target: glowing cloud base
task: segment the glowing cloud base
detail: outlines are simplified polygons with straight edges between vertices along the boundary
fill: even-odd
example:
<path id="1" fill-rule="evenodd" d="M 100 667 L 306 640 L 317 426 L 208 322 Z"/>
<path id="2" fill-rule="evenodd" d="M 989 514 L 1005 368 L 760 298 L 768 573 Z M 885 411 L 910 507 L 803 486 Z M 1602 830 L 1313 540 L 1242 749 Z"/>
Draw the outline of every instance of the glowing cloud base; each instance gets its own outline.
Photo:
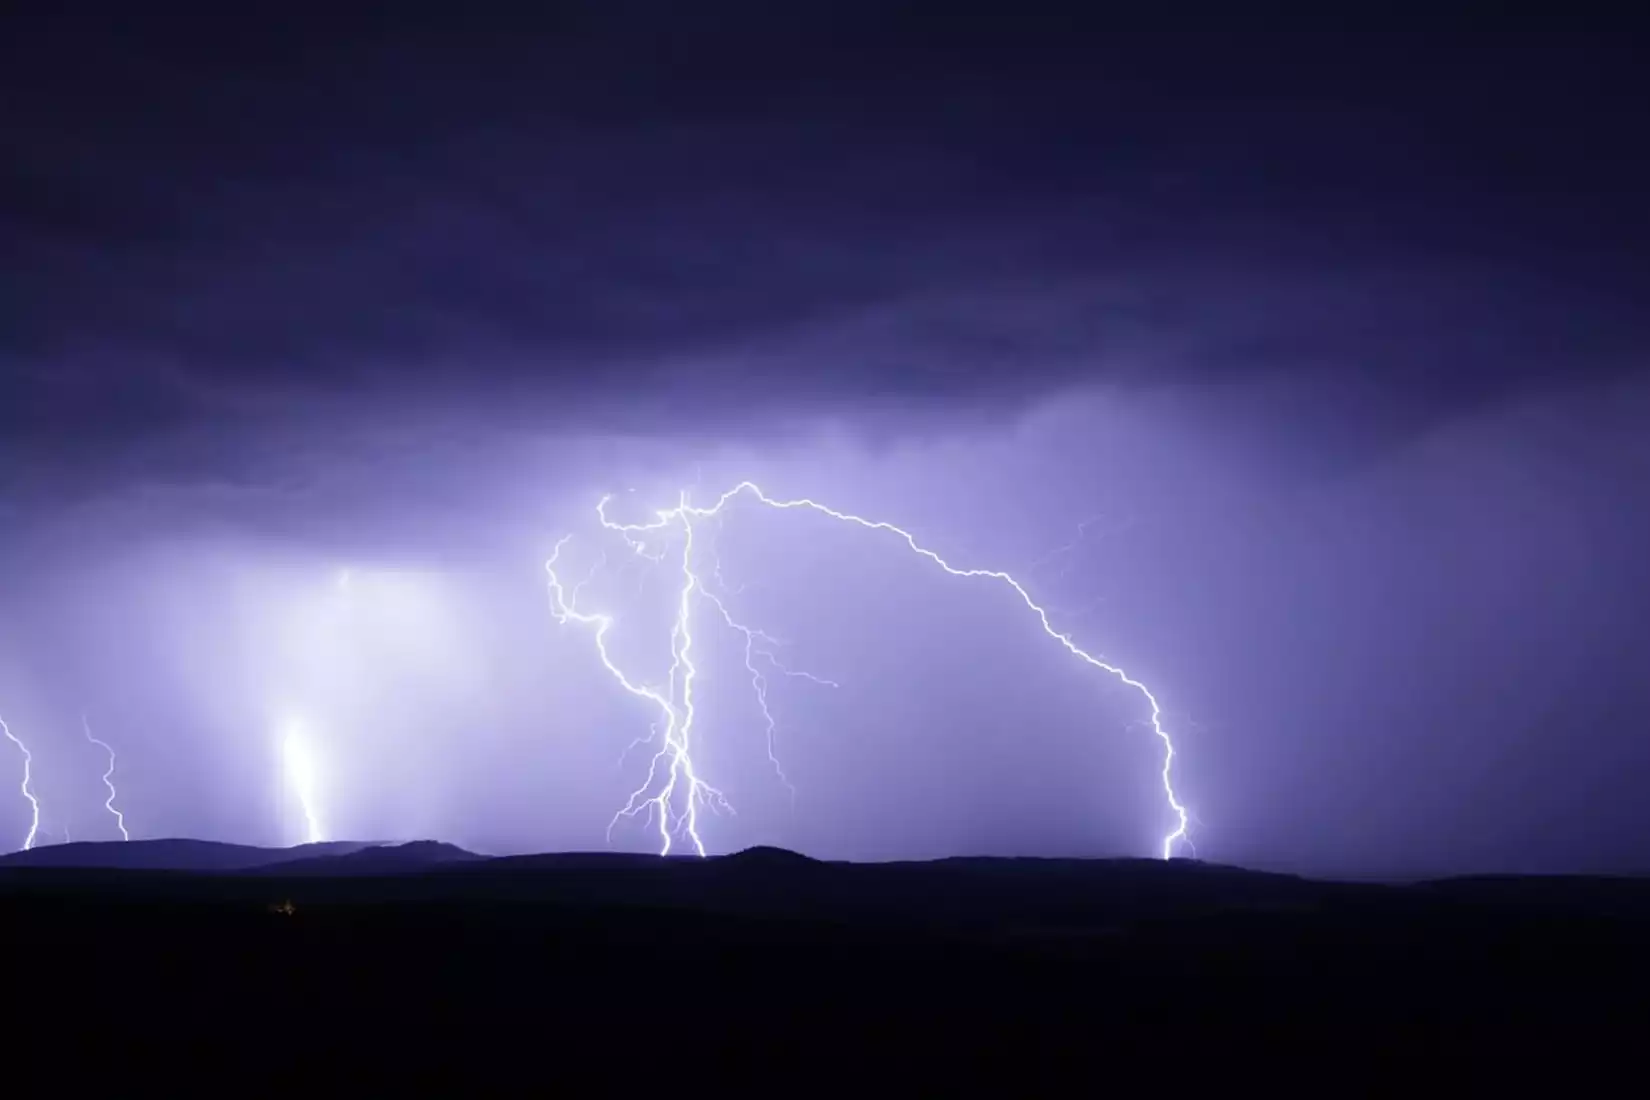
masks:
<path id="1" fill-rule="evenodd" d="M 560 624 L 576 623 L 591 629 L 601 664 L 624 691 L 650 704 L 658 713 L 650 743 L 658 742 L 646 779 L 610 823 L 609 834 L 620 819 L 644 815 L 658 827 L 661 854 L 668 854 L 682 838 L 702 857 L 707 852 L 699 830 L 701 810 L 733 812 L 723 793 L 704 779 L 694 761 L 695 714 L 694 609 L 702 601 L 710 604 L 727 627 L 744 634 L 746 666 L 768 727 L 769 756 L 786 787 L 791 786 L 773 753 L 774 720 L 767 704 L 766 681 L 757 662 L 762 660 L 783 672 L 833 687 L 831 682 L 783 668 L 765 645 L 773 639 L 736 621 L 706 579 L 695 539 L 696 522 L 717 517 L 737 498 L 745 497 L 776 511 L 808 510 L 841 523 L 888 535 L 950 576 L 994 581 L 1010 588 L 1038 620 L 1045 634 L 1069 654 L 1137 691 L 1149 708 L 1150 728 L 1163 745 L 1162 788 L 1178 824 L 1161 842 L 1161 856 L 1167 860 L 1187 838 L 1189 812 L 1176 797 L 1171 776 L 1175 750 L 1156 697 L 1142 682 L 1079 647 L 1051 624 L 1048 613 L 1010 573 L 994 570 L 956 568 L 901 527 L 834 510 L 809 499 L 776 500 L 748 480 L 722 494 L 710 506 L 693 506 L 684 490 L 676 507 L 657 511 L 654 521 L 637 524 L 616 523 L 607 516 L 608 496 L 599 501 L 595 512 L 603 529 L 621 536 L 635 555 L 662 564 L 666 550 L 650 551 L 652 537 L 676 531 L 681 533 L 680 583 L 670 637 L 672 659 L 664 687 L 651 686 L 618 666 L 607 643 L 616 619 L 610 614 L 580 610 L 579 592 L 607 562 L 604 553 L 587 579 L 569 588 L 557 569 L 571 535 L 560 539 L 546 565 L 552 614 Z M 713 564 L 709 578 L 719 580 L 720 568 Z"/>

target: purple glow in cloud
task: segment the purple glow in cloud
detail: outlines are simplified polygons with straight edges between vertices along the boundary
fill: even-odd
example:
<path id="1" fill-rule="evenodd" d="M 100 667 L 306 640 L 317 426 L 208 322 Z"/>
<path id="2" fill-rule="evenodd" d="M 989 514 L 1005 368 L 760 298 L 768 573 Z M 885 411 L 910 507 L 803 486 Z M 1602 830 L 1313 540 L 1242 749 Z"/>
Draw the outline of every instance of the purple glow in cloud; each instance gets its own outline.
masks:
<path id="1" fill-rule="evenodd" d="M 707 853 L 699 829 L 699 809 L 733 812 L 725 794 L 702 777 L 692 755 L 695 714 L 694 685 L 698 670 L 693 659 L 693 609 L 699 596 L 710 600 L 728 625 L 746 637 L 746 663 L 768 724 L 770 759 L 773 727 L 763 681 L 752 666 L 752 643 L 765 636 L 735 621 L 695 565 L 695 521 L 719 517 L 730 502 L 745 495 L 776 511 L 807 510 L 843 523 L 896 536 L 908 549 L 954 577 L 991 579 L 1008 586 L 1036 616 L 1044 633 L 1072 655 L 1137 691 L 1150 707 L 1150 726 L 1165 748 L 1160 781 L 1177 826 L 1161 840 L 1161 857 L 1171 859 L 1179 842 L 1188 842 L 1189 811 L 1176 797 L 1171 776 L 1175 745 L 1162 723 L 1161 705 L 1146 685 L 1077 646 L 1069 635 L 1055 630 L 1046 611 L 1011 574 L 996 570 L 956 568 L 901 527 L 841 512 L 807 498 L 781 500 L 769 496 L 753 482 L 743 480 L 708 507 L 692 506 L 684 489 L 675 508 L 660 510 L 652 522 L 637 524 L 616 523 L 607 516 L 608 496 L 597 503 L 597 515 L 603 529 L 620 534 L 636 555 L 661 562 L 665 550 L 649 554 L 648 537 L 679 529 L 682 535 L 681 580 L 670 638 L 672 659 L 664 688 L 649 686 L 618 667 L 607 646 L 607 637 L 616 620 L 611 614 L 583 612 L 575 606 L 583 581 L 569 592 L 556 569 L 570 535 L 562 539 L 546 564 L 552 610 L 559 623 L 575 622 L 594 628 L 597 650 L 603 665 L 626 692 L 651 702 L 659 711 L 662 730 L 656 725 L 652 737 L 663 739 L 644 780 L 613 820 L 645 813 L 659 828 L 662 855 L 670 853 L 675 839 L 683 834 L 699 855 Z"/>

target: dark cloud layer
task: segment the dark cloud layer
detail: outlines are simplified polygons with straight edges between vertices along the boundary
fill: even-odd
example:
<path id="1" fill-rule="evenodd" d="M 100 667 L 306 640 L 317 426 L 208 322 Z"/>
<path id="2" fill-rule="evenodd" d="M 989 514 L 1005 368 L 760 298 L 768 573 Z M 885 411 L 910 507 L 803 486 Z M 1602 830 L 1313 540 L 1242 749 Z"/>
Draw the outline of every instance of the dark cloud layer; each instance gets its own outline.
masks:
<path id="1" fill-rule="evenodd" d="M 90 7 L 13 17 L 4 39 L 6 166 L 2 174 L 4 438 L 62 466 L 192 434 L 223 455 L 324 409 L 383 418 L 444 407 L 532 425 L 572 410 L 603 428 L 712 436 L 773 430 L 773 417 L 923 405 L 1004 412 L 1079 380 L 1158 386 L 1276 374 L 1319 374 L 1360 387 L 1362 412 L 1308 434 L 1314 446 L 1373 447 L 1537 380 L 1633 366 L 1640 331 L 1629 309 L 1643 283 L 1645 168 L 1631 141 L 1635 51 L 1627 46 L 1545 35 L 1433 41 L 1315 33 L 1117 31 L 1048 6 L 965 14 L 935 5 L 694 8 L 561 4 L 532 14 L 376 11 L 96 17 Z"/>
<path id="2" fill-rule="evenodd" d="M 1532 30 L 1463 36 L 1263 29 L 1255 9 L 1108 29 L 1076 4 L 603 3 L 170 7 L 11 4 L 0 17 L 0 709 L 33 741 L 52 831 L 109 829 L 81 711 L 122 748 L 123 791 L 140 832 L 287 841 L 272 737 L 296 711 L 324 749 L 338 828 L 500 847 L 592 847 L 639 777 L 616 758 L 648 718 L 603 679 L 586 634 L 548 619 L 542 559 L 570 531 L 584 570 L 603 546 L 591 507 L 606 492 L 631 516 L 744 479 L 906 525 L 959 563 L 1013 569 L 1078 637 L 1154 685 L 1177 738 L 1176 773 L 1211 858 L 1340 873 L 1647 867 L 1644 586 L 1647 467 L 1645 59 L 1636 40 Z M 1153 851 L 1161 835 L 1160 758 L 1129 692 L 1103 692 L 1000 593 L 957 584 L 864 532 L 746 508 L 710 529 L 736 611 L 789 641 L 788 657 L 844 685 L 775 684 L 794 807 L 770 768 L 735 638 L 703 635 L 705 760 L 746 809 L 716 826 L 716 847 L 767 841 L 834 855 Z M 627 620 L 617 641 L 648 675 L 664 676 L 665 644 L 636 623 L 678 605 L 624 573 L 589 590 Z M 0 798 L 0 847 L 22 835 L 24 804 Z"/>

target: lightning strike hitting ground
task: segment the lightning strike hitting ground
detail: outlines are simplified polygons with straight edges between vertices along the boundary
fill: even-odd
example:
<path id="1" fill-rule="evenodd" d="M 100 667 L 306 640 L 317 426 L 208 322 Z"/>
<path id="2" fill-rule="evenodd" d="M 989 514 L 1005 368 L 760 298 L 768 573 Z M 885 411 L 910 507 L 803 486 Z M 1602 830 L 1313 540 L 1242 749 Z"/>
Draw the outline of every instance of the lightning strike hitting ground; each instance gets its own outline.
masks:
<path id="1" fill-rule="evenodd" d="M 316 772 L 313 759 L 300 729 L 294 724 L 285 735 L 282 745 L 283 757 L 288 784 L 299 802 L 305 821 L 305 843 L 318 843 L 325 839 L 317 808 Z"/>
<path id="2" fill-rule="evenodd" d="M 580 611 L 575 604 L 584 581 L 570 593 L 556 571 L 562 553 L 572 536 L 563 537 L 546 563 L 552 612 L 559 623 L 574 622 L 594 628 L 597 651 L 606 670 L 626 691 L 656 706 L 663 728 L 663 743 L 652 759 L 647 777 L 613 821 L 645 812 L 658 823 L 662 854 L 670 853 L 674 838 L 684 833 L 700 856 L 706 852 L 697 828 L 699 808 L 733 811 L 723 794 L 700 778 L 692 758 L 694 664 L 690 656 L 695 596 L 705 597 L 718 610 L 725 624 L 746 636 L 746 665 L 768 726 L 770 755 L 783 783 L 790 785 L 772 752 L 773 720 L 766 701 L 766 683 L 754 661 L 765 653 L 756 645 L 771 638 L 736 621 L 695 570 L 695 522 L 720 516 L 730 503 L 743 495 L 775 511 L 809 511 L 842 523 L 890 535 L 952 577 L 988 579 L 1009 587 L 1036 617 L 1043 632 L 1071 655 L 1139 693 L 1149 708 L 1149 726 L 1164 748 L 1160 782 L 1177 825 L 1161 842 L 1161 856 L 1167 860 L 1186 839 L 1190 814 L 1177 798 L 1172 783 L 1173 741 L 1163 724 L 1160 703 L 1147 686 L 1121 669 L 1085 651 L 1052 625 L 1049 614 L 1011 574 L 996 570 L 958 568 L 918 542 L 911 533 L 895 525 L 841 512 L 806 498 L 781 500 L 768 496 L 757 484 L 744 480 L 706 506 L 693 506 L 684 490 L 676 507 L 657 511 L 654 521 L 637 524 L 614 523 L 607 515 L 608 496 L 598 502 L 596 512 L 602 528 L 619 534 L 637 554 L 660 562 L 665 552 L 647 554 L 649 536 L 679 529 L 683 538 L 679 598 L 671 635 L 672 661 L 664 688 L 645 686 L 616 665 L 606 644 L 615 622 L 613 615 Z M 658 792 L 648 797 L 663 768 L 665 777 Z"/>
<path id="3" fill-rule="evenodd" d="M 31 825 L 21 850 L 27 851 L 33 848 L 39 830 L 40 820 L 40 804 L 31 787 L 32 771 L 32 756 L 26 746 L 10 729 L 3 719 L 0 719 L 0 733 L 17 746 L 23 757 L 23 771 L 20 789 L 23 796 L 31 805 Z"/>
<path id="4" fill-rule="evenodd" d="M 661 838 L 661 854 L 669 854 L 675 835 L 685 832 L 699 855 L 706 853 L 698 831 L 698 813 L 703 806 L 718 812 L 732 809 L 721 792 L 698 777 L 690 752 L 694 711 L 693 688 L 696 669 L 692 659 L 691 613 L 699 580 L 693 569 L 693 525 L 684 523 L 685 539 L 682 554 L 682 577 L 677 614 L 670 638 L 672 658 L 664 690 L 636 683 L 614 663 L 606 645 L 614 620 L 610 615 L 578 612 L 554 569 L 570 536 L 559 542 L 547 564 L 553 612 L 561 623 L 573 621 L 595 628 L 596 647 L 603 664 L 626 692 L 652 703 L 658 710 L 664 744 L 651 760 L 647 778 L 610 823 L 609 832 L 619 818 L 644 814 L 656 820 Z M 662 790 L 652 798 L 643 797 L 656 781 L 661 765 L 666 767 Z M 638 556 L 647 554 L 643 541 L 626 538 Z M 684 492 L 681 507 L 687 506 Z"/>
<path id="5" fill-rule="evenodd" d="M 87 717 L 83 713 L 82 720 L 84 734 L 88 741 L 104 749 L 108 758 L 108 767 L 102 777 L 108 792 L 108 797 L 104 804 L 105 808 L 115 819 L 123 841 L 130 841 L 130 836 L 124 821 L 123 813 L 115 805 L 117 792 L 113 779 L 116 769 L 116 754 L 110 745 L 92 734 Z"/>

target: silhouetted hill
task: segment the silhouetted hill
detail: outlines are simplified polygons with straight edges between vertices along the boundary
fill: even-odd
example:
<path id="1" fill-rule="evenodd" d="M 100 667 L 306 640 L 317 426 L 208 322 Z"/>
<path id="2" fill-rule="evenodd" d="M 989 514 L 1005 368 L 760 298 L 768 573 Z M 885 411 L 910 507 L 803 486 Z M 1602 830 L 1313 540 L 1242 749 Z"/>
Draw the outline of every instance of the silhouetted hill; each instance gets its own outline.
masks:
<path id="1" fill-rule="evenodd" d="M 187 839 L 58 845 L 0 858 L 0 893 L 9 889 L 117 890 L 135 895 L 194 901 L 267 895 L 270 882 L 281 881 L 283 895 L 331 905 L 386 900 L 498 905 L 510 903 L 698 911 L 760 919 L 802 919 L 972 933 L 1115 927 L 1135 922 L 1265 915 L 1361 913 L 1389 918 L 1475 909 L 1650 918 L 1650 880 L 1617 878 L 1460 878 L 1406 885 L 1328 882 L 1194 861 L 967 858 L 864 864 L 819 860 L 776 848 L 757 848 L 709 859 L 613 853 L 555 853 L 492 858 L 435 840 L 395 844 L 338 841 L 276 850 Z M 175 874 L 143 876 L 156 872 L 211 872 L 210 879 Z"/>
<path id="2" fill-rule="evenodd" d="M 350 854 L 366 846 L 361 842 L 326 842 L 283 848 L 267 848 L 182 838 L 107 842 L 80 842 L 52 845 L 0 856 L 0 870 L 25 867 L 90 868 L 118 870 L 153 870 L 215 872 L 246 871 L 275 862 Z"/>
<path id="3" fill-rule="evenodd" d="M 803 854 L 773 846 L 759 845 L 719 858 L 724 865 L 743 865 L 761 867 L 780 867 L 813 864 L 821 862 Z"/>
<path id="4" fill-rule="evenodd" d="M 509 857 L 468 864 L 445 872 L 463 879 L 452 883 L 425 882 L 421 888 L 499 901 L 560 898 L 579 904 L 684 908 L 771 918 L 802 918 L 939 928 L 972 929 L 1081 924 L 1108 925 L 1117 921 L 1246 910 L 1260 911 L 1308 908 L 1354 899 L 1404 905 L 1410 896 L 1397 887 L 1322 882 L 1185 861 L 1015 859 L 993 858 L 864 864 L 815 860 L 774 848 L 708 859 L 591 855 Z"/>
<path id="5" fill-rule="evenodd" d="M 926 1085 L 977 1089 L 992 1076 L 1020 1093 L 1049 1091 L 1036 1075 L 1149 1070 L 1185 1086 L 1202 1070 L 1224 1074 L 1255 1053 L 1342 1084 L 1393 1058 L 1411 1057 L 1430 1075 L 1450 1060 L 1470 1062 L 1480 1086 L 1517 1050 L 1557 1050 L 1631 1032 L 1650 1012 L 1650 881 L 1622 879 L 1456 879 L 1410 885 L 1337 884 L 1189 861 L 953 859 L 922 863 L 848 864 L 762 848 L 708 860 L 594 853 L 486 858 L 438 842 L 277 850 L 174 841 L 125 844 L 126 867 L 104 870 L 70 844 L 42 851 L 82 863 L 0 860 L 0 941 L 15 946 L 5 962 L 8 994 L 28 1003 L 8 1036 L 22 1049 L 47 1049 L 64 1019 L 114 1073 L 143 1051 L 193 1050 L 185 1070 L 228 1081 L 271 1059 L 312 1084 L 348 1068 L 431 1092 L 540 1081 L 546 1065 L 659 1066 L 706 1075 L 732 1065 L 791 1074 L 847 1065 L 874 1085 L 895 1068 L 921 1066 Z M 443 1090 L 431 1082 L 435 1069 L 454 1075 Z M 676 1054 L 650 1062 L 657 1043 Z"/>
<path id="6" fill-rule="evenodd" d="M 434 841 L 415 841 L 399 844 L 369 845 L 356 850 L 340 853 L 324 853 L 271 862 L 253 869 L 254 873 L 262 875 L 287 875 L 368 876 L 415 871 L 450 864 L 483 861 L 488 858 L 447 843 Z"/>

